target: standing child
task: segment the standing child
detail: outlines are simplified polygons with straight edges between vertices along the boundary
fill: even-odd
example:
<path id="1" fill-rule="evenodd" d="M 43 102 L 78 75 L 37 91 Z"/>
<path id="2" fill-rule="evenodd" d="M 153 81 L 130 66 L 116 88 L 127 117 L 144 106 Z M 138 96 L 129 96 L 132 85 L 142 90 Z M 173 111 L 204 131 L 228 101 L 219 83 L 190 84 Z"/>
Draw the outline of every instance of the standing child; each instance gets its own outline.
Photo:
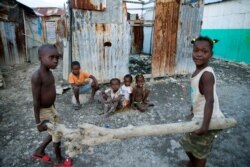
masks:
<path id="1" fill-rule="evenodd" d="M 95 77 L 87 72 L 81 71 L 80 70 L 80 64 L 78 61 L 74 61 L 71 65 L 72 71 L 69 76 L 69 83 L 71 84 L 76 101 L 76 105 L 74 105 L 74 108 L 77 110 L 81 108 L 81 105 L 79 99 L 79 94 L 86 93 L 92 91 L 90 101 L 93 101 L 96 90 L 97 92 L 98 87 L 98 83 Z M 93 81 L 92 84 L 89 80 L 90 77 Z"/>
<path id="2" fill-rule="evenodd" d="M 46 44 L 40 47 L 38 51 L 39 59 L 41 63 L 40 67 L 32 76 L 31 82 L 32 86 L 32 90 L 34 109 L 34 114 L 37 128 L 39 132 L 45 131 L 47 130 L 49 134 L 52 134 L 46 125 L 46 122 L 50 122 L 54 124 L 59 122 L 59 115 L 55 109 L 54 104 L 56 97 L 56 93 L 54 77 L 50 69 L 55 69 L 58 63 L 59 55 L 56 48 L 52 45 Z M 49 135 L 43 142 L 35 151 L 32 156 L 35 160 L 40 160 L 47 163 L 52 163 L 51 158 L 45 153 L 45 149 L 50 142 L 53 141 L 54 150 L 56 158 L 55 166 L 71 166 L 72 162 L 68 159 L 64 159 L 61 155 L 61 147 L 60 149 L 61 141 L 60 143 L 61 135 L 59 134 L 55 134 L 53 135 Z"/>
<path id="3" fill-rule="evenodd" d="M 212 51 L 214 42 L 210 38 L 201 36 L 193 41 L 193 60 L 196 66 L 196 69 L 192 76 L 191 81 L 191 91 L 193 119 L 194 120 L 200 119 L 203 120 L 202 126 L 197 130 L 191 133 L 185 134 L 180 143 L 186 152 L 190 160 L 186 165 L 192 167 L 190 166 L 199 167 L 204 167 L 207 159 L 211 150 L 212 145 L 215 135 L 219 132 L 214 130 L 212 131 L 208 130 L 211 118 L 224 117 L 219 107 L 218 98 L 216 92 L 216 80 L 214 72 L 212 68 L 208 66 L 209 59 L 211 58 L 213 53 Z"/>
<path id="4" fill-rule="evenodd" d="M 121 93 L 123 94 L 125 99 L 123 105 L 125 107 L 129 107 L 131 103 L 132 89 L 133 91 L 131 84 L 133 80 L 132 76 L 129 74 L 128 74 L 124 76 L 124 85 L 122 85 L 121 89 Z"/>
<path id="5" fill-rule="evenodd" d="M 117 78 L 112 78 L 110 81 L 110 85 L 111 87 L 106 90 L 102 93 L 101 98 L 101 102 L 103 103 L 104 107 L 104 117 L 108 117 L 109 116 L 113 113 L 118 109 L 122 108 L 123 107 L 124 97 L 121 92 L 120 85 L 120 80 Z"/>
<path id="6" fill-rule="evenodd" d="M 149 106 L 153 106 L 153 104 L 149 104 L 147 99 L 149 95 L 150 91 L 149 90 L 145 88 L 145 80 L 143 75 L 136 75 L 135 79 L 136 81 L 136 85 L 133 89 L 132 95 L 132 99 L 131 104 L 133 109 L 137 109 L 142 112 L 146 111 Z"/>

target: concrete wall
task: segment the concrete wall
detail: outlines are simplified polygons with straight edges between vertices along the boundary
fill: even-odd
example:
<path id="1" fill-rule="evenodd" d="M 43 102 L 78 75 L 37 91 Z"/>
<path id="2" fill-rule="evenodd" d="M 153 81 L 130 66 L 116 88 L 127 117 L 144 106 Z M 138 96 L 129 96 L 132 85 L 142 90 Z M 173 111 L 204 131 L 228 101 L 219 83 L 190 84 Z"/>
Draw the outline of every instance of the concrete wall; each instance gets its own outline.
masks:
<path id="1" fill-rule="evenodd" d="M 250 64 L 250 0 L 234 0 L 232 1 L 226 1 L 219 3 L 214 3 L 205 5 L 204 12 L 203 22 L 201 34 L 219 40 L 218 44 L 215 44 L 214 51 L 214 55 L 215 57 L 231 61 L 239 62 L 243 62 L 249 64 Z"/>

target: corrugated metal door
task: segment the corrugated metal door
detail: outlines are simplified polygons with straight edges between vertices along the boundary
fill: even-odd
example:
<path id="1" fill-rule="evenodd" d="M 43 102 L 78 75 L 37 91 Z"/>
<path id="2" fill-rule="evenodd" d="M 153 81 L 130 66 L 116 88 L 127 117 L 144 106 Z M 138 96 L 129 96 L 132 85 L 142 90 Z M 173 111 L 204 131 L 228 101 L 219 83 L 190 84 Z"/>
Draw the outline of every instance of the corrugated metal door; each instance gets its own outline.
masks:
<path id="1" fill-rule="evenodd" d="M 195 68 L 195 66 L 192 59 L 192 51 L 193 45 L 192 47 L 191 41 L 194 37 L 198 37 L 199 36 L 202 23 L 204 5 L 203 0 L 182 0 L 182 2 L 180 8 L 179 25 L 178 29 L 177 44 L 176 65 L 175 73 L 178 74 L 184 74 L 192 72 Z"/>
<path id="2" fill-rule="evenodd" d="M 166 75 L 172 74 L 174 73 L 175 65 L 176 51 L 177 35 L 178 24 L 179 10 L 179 3 L 175 0 L 157 0 L 156 3 L 155 14 L 154 35 L 153 44 L 152 67 L 152 73 L 153 77 L 165 76 Z"/>

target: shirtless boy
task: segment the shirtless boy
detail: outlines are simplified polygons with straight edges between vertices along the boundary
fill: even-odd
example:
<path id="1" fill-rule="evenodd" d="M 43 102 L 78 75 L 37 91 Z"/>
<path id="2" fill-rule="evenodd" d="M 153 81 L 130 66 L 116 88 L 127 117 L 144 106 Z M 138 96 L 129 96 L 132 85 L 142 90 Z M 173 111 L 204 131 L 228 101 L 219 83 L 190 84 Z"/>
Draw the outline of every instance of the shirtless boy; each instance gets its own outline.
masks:
<path id="1" fill-rule="evenodd" d="M 61 154 L 61 147 L 60 149 L 61 141 L 60 143 L 61 136 L 60 134 L 52 135 L 46 125 L 47 122 L 55 123 L 59 123 L 59 115 L 55 109 L 54 104 L 56 98 L 56 94 L 55 83 L 54 77 L 50 69 L 54 69 L 57 67 L 59 56 L 57 49 L 53 45 L 45 44 L 39 48 L 38 52 L 40 63 L 41 63 L 39 69 L 33 73 L 31 81 L 32 86 L 32 90 L 34 110 L 34 114 L 35 118 L 36 126 L 39 132 L 48 131 L 49 134 L 41 144 L 34 152 L 32 156 L 34 159 L 39 160 L 46 163 L 52 163 L 52 161 L 48 154 L 45 153 L 45 149 L 50 142 L 53 141 L 54 151 L 56 156 L 56 160 L 53 166 L 71 166 L 72 163 L 70 159 L 64 159 Z"/>

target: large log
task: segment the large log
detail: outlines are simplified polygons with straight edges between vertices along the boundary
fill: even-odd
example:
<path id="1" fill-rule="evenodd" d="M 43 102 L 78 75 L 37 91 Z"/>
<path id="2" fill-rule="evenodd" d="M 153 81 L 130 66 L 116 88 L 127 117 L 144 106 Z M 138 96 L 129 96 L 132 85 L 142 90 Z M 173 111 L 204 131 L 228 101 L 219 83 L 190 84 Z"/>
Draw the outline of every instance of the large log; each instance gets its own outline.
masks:
<path id="1" fill-rule="evenodd" d="M 171 134 L 193 132 L 201 127 L 202 121 L 195 121 L 185 122 L 165 124 L 154 125 L 134 126 L 130 126 L 114 129 L 99 127 L 94 125 L 85 123 L 81 125 L 76 129 L 70 129 L 65 127 L 65 125 L 61 124 L 54 125 L 49 123 L 47 124 L 49 129 L 50 129 L 55 133 L 61 133 L 64 138 L 65 138 L 66 152 L 70 157 L 72 157 L 80 153 L 84 147 L 92 147 L 96 145 L 108 142 L 117 141 L 133 137 L 148 136 L 155 136 Z M 218 119 L 211 119 L 209 130 L 223 129 L 234 127 L 237 123 L 235 119 L 231 118 L 222 118 Z"/>

